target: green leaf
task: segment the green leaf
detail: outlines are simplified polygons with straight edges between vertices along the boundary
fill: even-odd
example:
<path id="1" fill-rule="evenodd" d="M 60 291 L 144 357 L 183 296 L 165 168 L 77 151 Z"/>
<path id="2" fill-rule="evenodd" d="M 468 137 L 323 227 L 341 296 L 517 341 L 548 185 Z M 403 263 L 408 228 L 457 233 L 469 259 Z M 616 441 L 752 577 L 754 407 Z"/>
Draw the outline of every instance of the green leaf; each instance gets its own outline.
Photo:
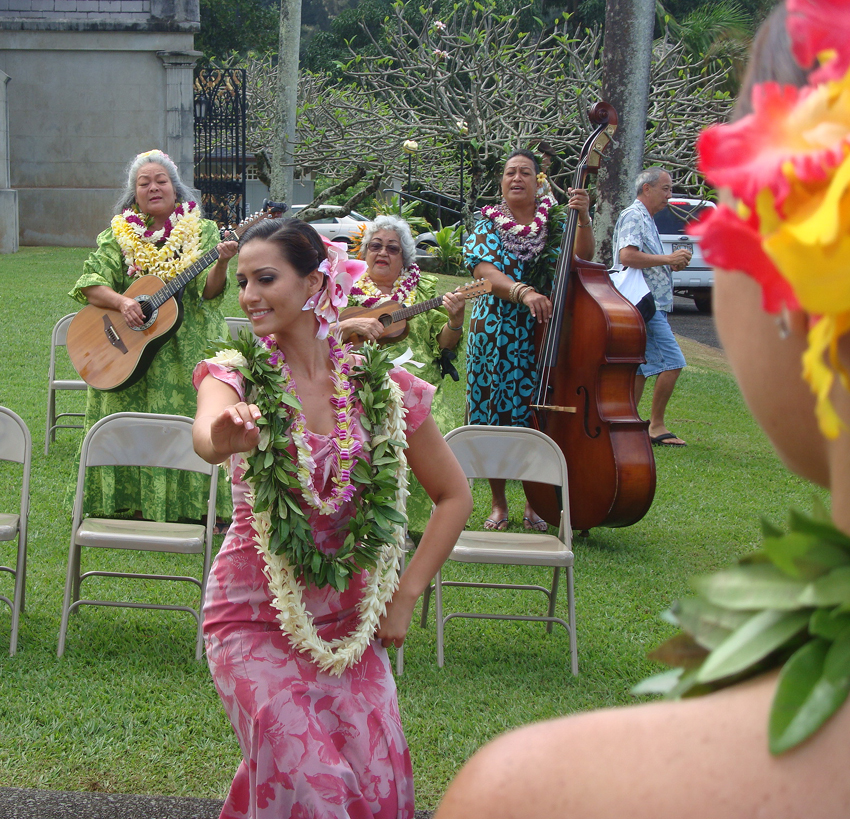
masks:
<path id="1" fill-rule="evenodd" d="M 782 612 L 769 610 L 755 614 L 751 617 L 712 652 L 698 672 L 697 680 L 702 683 L 708 683 L 732 676 L 748 668 L 784 644 L 807 626 L 811 614 L 805 611 Z"/>
<path id="2" fill-rule="evenodd" d="M 836 569 L 808 584 L 799 597 L 801 604 L 816 607 L 823 606 L 834 606 L 850 604 L 850 565 Z"/>
<path id="3" fill-rule="evenodd" d="M 809 626 L 809 630 L 812 635 L 824 638 L 828 640 L 833 641 L 841 637 L 844 632 L 850 630 L 850 614 L 840 612 L 836 610 L 818 609 L 812 614 Z"/>
<path id="4" fill-rule="evenodd" d="M 801 647 L 786 663 L 781 672 L 770 714 L 769 727 L 769 747 L 772 754 L 779 754 L 796 746 L 814 734 L 824 723 L 844 702 L 850 689 L 850 676 L 836 675 L 832 665 L 841 665 L 841 659 L 846 660 L 850 645 L 847 641 L 833 646 L 826 640 L 816 639 Z M 828 659 L 834 648 L 838 659 L 831 664 Z M 830 673 L 825 672 L 829 663 Z"/>
<path id="5" fill-rule="evenodd" d="M 651 694 L 666 695 L 670 693 L 679 683 L 684 672 L 684 668 L 675 668 L 660 673 L 644 679 L 639 682 L 631 688 L 630 693 L 636 696 Z"/>
<path id="6" fill-rule="evenodd" d="M 702 646 L 709 650 L 714 649 L 750 618 L 751 612 L 733 611 L 723 607 L 716 606 L 700 598 L 687 598 L 673 604 L 672 610 L 676 623 L 689 633 Z"/>
<path id="7" fill-rule="evenodd" d="M 279 395 L 280 402 L 296 410 L 301 410 L 302 407 L 300 401 L 293 395 L 287 391 L 281 391 Z"/>
<path id="8" fill-rule="evenodd" d="M 821 517 L 824 511 L 822 506 L 816 509 L 815 516 L 811 517 L 793 509 L 789 516 L 790 523 L 793 530 L 814 536 L 820 540 L 841 547 L 845 550 L 850 551 L 850 538 L 834 526 L 830 519 Z"/>
<path id="9" fill-rule="evenodd" d="M 808 584 L 790 578 L 773 565 L 757 563 L 736 566 L 729 569 L 695 579 L 694 585 L 698 592 L 713 604 L 735 610 L 773 609 L 784 610 L 791 610 L 802 607 L 797 600 Z"/>

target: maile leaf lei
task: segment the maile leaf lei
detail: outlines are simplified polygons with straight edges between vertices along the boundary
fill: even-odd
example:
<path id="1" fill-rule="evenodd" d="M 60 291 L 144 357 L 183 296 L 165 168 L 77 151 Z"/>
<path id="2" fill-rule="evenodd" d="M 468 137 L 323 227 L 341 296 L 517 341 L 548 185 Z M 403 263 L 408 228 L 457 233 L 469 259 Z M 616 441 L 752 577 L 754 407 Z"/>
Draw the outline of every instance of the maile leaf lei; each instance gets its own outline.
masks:
<path id="1" fill-rule="evenodd" d="M 569 211 L 568 207 L 564 205 L 554 205 L 549 209 L 548 222 L 548 230 L 545 244 L 539 255 L 533 260 L 529 271 L 523 279 L 524 282 L 534 287 L 537 291 L 547 295 L 551 292 L 554 272 L 558 259 L 563 232 Z"/>
<path id="2" fill-rule="evenodd" d="M 269 523 L 268 539 L 270 553 L 285 556 L 294 573 L 306 584 L 321 587 L 329 585 L 339 591 L 345 591 L 353 573 L 375 568 L 384 548 L 397 539 L 398 529 L 407 523 L 398 496 L 406 490 L 397 477 L 406 444 L 402 434 L 395 438 L 386 433 L 387 419 L 394 411 L 389 372 L 392 366 L 386 351 L 373 345 L 364 345 L 360 362 L 352 364 L 349 379 L 358 385 L 355 392 L 362 406 L 360 422 L 371 436 L 362 445 L 350 474 L 354 509 L 343 544 L 335 553 L 325 553 L 316 547 L 307 516 L 301 506 L 302 488 L 297 475 L 298 465 L 288 450 L 294 417 L 300 410 L 298 399 L 284 388 L 285 380 L 279 367 L 270 361 L 271 351 L 260 346 L 248 330 L 243 328 L 237 341 L 220 342 L 213 347 L 213 352 L 234 348 L 245 357 L 247 365 L 235 367 L 246 380 L 246 397 L 260 409 L 260 441 L 255 451 L 246 456 L 247 466 L 244 477 L 252 488 L 254 513 L 268 513 Z"/>
<path id="3" fill-rule="evenodd" d="M 850 538 L 833 526 L 825 509 L 818 504 L 811 517 L 792 510 L 788 534 L 764 520 L 764 546 L 732 568 L 694 580 L 698 596 L 678 602 L 665 616 L 684 630 L 651 653 L 650 657 L 675 668 L 640 682 L 632 691 L 636 694 L 657 693 L 672 699 L 711 692 L 777 667 L 781 670 L 769 720 L 769 749 L 774 755 L 789 750 L 813 735 L 844 703 L 850 690 Z"/>

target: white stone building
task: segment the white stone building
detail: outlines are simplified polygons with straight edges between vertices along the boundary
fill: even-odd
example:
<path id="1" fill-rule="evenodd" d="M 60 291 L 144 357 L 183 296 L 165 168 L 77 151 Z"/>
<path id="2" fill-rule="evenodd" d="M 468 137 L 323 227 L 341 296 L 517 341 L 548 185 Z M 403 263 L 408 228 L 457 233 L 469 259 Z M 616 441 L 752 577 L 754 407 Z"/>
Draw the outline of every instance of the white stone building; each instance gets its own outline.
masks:
<path id="1" fill-rule="evenodd" d="M 107 226 L 124 179 L 124 168 L 135 154 L 158 147 L 174 158 L 185 180 L 191 184 L 193 169 L 193 110 L 192 69 L 200 53 L 194 50 L 193 36 L 200 29 L 198 0 L 0 0 L 0 252 L 14 252 L 20 245 L 94 246 L 96 235 Z"/>

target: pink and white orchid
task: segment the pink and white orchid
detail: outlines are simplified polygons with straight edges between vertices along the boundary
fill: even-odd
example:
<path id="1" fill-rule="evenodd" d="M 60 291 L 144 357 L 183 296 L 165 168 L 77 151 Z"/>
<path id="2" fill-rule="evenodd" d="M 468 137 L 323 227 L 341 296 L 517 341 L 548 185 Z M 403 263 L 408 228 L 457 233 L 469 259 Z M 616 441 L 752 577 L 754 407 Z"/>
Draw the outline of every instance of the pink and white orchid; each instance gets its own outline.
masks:
<path id="1" fill-rule="evenodd" d="M 352 260 L 348 258 L 346 244 L 326 241 L 327 257 L 317 268 L 325 275 L 325 286 L 304 303 L 302 311 L 313 310 L 319 322 L 316 338 L 322 339 L 327 338 L 331 324 L 337 323 L 340 310 L 347 305 L 347 297 L 354 283 L 366 271 L 366 263 L 361 260 Z"/>

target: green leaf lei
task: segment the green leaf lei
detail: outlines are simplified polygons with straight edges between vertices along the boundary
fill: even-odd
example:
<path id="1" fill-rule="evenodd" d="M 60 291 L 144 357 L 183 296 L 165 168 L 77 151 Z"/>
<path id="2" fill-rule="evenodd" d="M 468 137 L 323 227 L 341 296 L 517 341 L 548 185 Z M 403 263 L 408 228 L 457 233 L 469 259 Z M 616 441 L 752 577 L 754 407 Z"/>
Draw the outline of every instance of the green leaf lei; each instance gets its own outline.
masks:
<path id="1" fill-rule="evenodd" d="M 358 384 L 355 392 L 364 410 L 359 420 L 370 436 L 362 445 L 362 451 L 351 471 L 354 510 L 343 545 L 331 555 L 318 549 L 300 500 L 302 491 L 296 475 L 297 463 L 287 449 L 292 438 L 287 434 L 295 412 L 301 409 L 299 401 L 283 388 L 284 380 L 279 368 L 269 363 L 271 352 L 258 344 L 248 328 L 242 328 L 237 341 L 216 342 L 211 349 L 212 354 L 228 349 L 236 349 L 247 360 L 247 366 L 236 367 L 246 380 L 246 400 L 256 404 L 261 414 L 258 424 L 261 432 L 258 448 L 246 456 L 247 467 L 244 478 L 253 487 L 255 512 L 268 511 L 271 519 L 270 552 L 284 555 L 304 583 L 320 587 L 330 585 L 340 592 L 346 589 L 352 574 L 374 568 L 383 547 L 394 539 L 393 525 L 406 525 L 406 519 L 395 507 L 397 492 L 402 491 L 395 479 L 400 451 L 407 447 L 406 442 L 391 439 L 384 432 L 390 402 L 389 375 L 392 366 L 387 351 L 375 345 L 363 345 L 361 362 L 353 366 L 348 380 Z"/>
<path id="2" fill-rule="evenodd" d="M 833 526 L 824 507 L 817 503 L 812 517 L 792 510 L 787 534 L 763 520 L 764 546 L 729 569 L 695 579 L 694 586 L 698 596 L 680 601 L 665 616 L 684 630 L 651 653 L 650 657 L 676 668 L 640 682 L 632 691 L 637 694 L 656 693 L 671 698 L 698 695 L 723 688 L 774 668 L 782 667 L 769 719 L 769 749 L 774 755 L 789 750 L 813 735 L 843 704 L 850 690 L 850 538 Z"/>
<path id="3" fill-rule="evenodd" d="M 550 208 L 548 222 L 547 238 L 543 249 L 534 261 L 527 276 L 522 280 L 534 287 L 537 291 L 547 295 L 551 292 L 555 268 L 559 255 L 561 239 L 569 210 L 566 205 L 555 205 Z"/>

